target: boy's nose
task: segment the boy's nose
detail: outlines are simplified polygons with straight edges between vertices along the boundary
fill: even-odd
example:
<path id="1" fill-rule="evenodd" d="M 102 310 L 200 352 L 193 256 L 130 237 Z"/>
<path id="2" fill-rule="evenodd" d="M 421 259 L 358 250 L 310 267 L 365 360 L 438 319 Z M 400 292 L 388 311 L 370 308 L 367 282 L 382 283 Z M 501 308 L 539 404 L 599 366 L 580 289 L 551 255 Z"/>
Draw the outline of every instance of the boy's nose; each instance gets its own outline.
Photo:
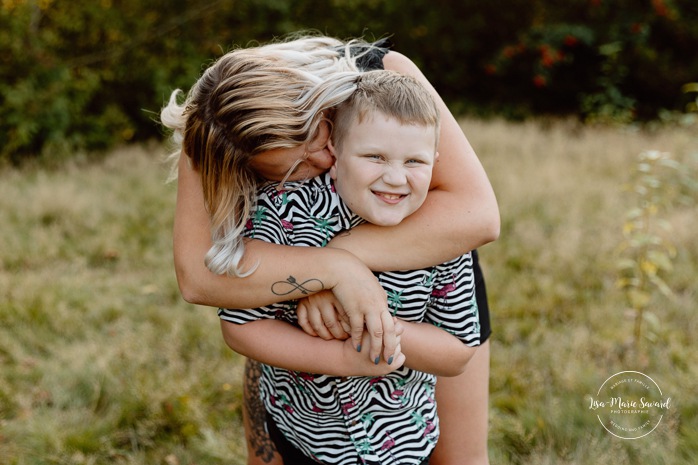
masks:
<path id="1" fill-rule="evenodd" d="M 406 184 L 406 173 L 402 167 L 397 167 L 387 166 L 383 174 L 383 179 L 386 184 L 398 186 Z"/>

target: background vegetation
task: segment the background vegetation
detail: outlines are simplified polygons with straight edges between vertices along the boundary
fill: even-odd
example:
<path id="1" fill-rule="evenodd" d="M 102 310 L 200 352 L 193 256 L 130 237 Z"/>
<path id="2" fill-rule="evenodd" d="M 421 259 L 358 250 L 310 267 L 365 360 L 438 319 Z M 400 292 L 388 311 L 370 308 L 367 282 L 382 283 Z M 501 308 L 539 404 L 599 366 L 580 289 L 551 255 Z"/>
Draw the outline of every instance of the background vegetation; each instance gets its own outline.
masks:
<path id="1" fill-rule="evenodd" d="M 339 37 L 391 38 L 397 49 L 415 60 L 463 120 L 464 129 L 484 163 L 499 198 L 503 222 L 501 239 L 481 249 L 493 310 L 491 401 L 491 458 L 493 464 L 698 464 L 698 357 L 695 350 L 698 252 L 695 200 L 698 162 L 695 120 L 682 109 L 698 110 L 698 80 L 698 3 L 692 0 L 501 0 L 486 2 L 475 0 L 208 0 L 100 0 L 86 3 L 55 0 L 1 0 L 0 5 L 0 381 L 0 463 L 15 465 L 111 464 L 165 465 L 245 463 L 240 419 L 242 359 L 223 346 L 214 310 L 187 305 L 179 295 L 170 256 L 175 186 L 167 183 L 156 113 L 174 88 L 188 89 L 205 65 L 232 47 L 310 28 Z M 648 372 L 672 399 L 672 407 L 659 428 L 643 440 L 621 441 L 606 433 L 588 407 L 588 398 L 609 375 L 629 368 Z M 649 163 L 654 153 L 669 153 L 671 162 Z"/>
<path id="2" fill-rule="evenodd" d="M 692 0 L 500 0 L 485 2 L 478 0 L 200 0 L 100 0 L 86 3 L 54 0 L 2 0 L 0 10 L 0 162 L 15 162 L 40 156 L 51 160 L 87 151 L 92 155 L 115 144 L 161 137 L 160 130 L 152 121 L 173 88 L 188 89 L 205 65 L 235 45 L 243 46 L 252 41 L 265 42 L 286 33 L 312 28 L 337 37 L 391 37 L 396 48 L 416 61 L 455 110 L 505 115 L 520 118 L 539 113 L 580 115 L 584 119 L 621 122 L 655 119 L 663 112 L 682 110 L 686 101 L 680 86 L 698 78 L 698 61 L 691 58 L 698 47 L 698 3 Z"/>
<path id="3" fill-rule="evenodd" d="M 665 127 L 657 131 L 582 126 L 573 121 L 510 123 L 502 121 L 463 120 L 463 127 L 482 159 L 498 195 L 503 221 L 501 239 L 480 250 L 490 294 L 493 320 L 491 394 L 491 458 L 493 464 L 696 464 L 698 460 L 698 353 L 695 349 L 698 255 L 695 185 L 698 159 L 695 130 Z M 214 309 L 190 306 L 180 299 L 171 261 L 171 230 L 176 186 L 164 183 L 167 171 L 161 163 L 162 148 L 155 146 L 115 151 L 100 162 L 74 161 L 59 169 L 27 167 L 0 171 L 0 347 L 0 463 L 13 465 L 114 464 L 163 465 L 245 463 L 240 418 L 242 359 L 223 346 Z M 686 175 L 664 178 L 666 232 L 657 232 L 678 251 L 671 261 L 674 269 L 662 276 L 674 295 L 671 299 L 651 290 L 647 310 L 657 317 L 647 321 L 638 346 L 633 341 L 636 315 L 618 284 L 625 214 L 636 207 L 637 194 L 624 185 L 635 186 L 638 155 L 650 149 L 671 153 Z M 647 372 L 672 399 L 671 408 L 653 434 L 635 441 L 621 440 L 606 433 L 589 407 L 589 398 L 611 374 L 629 369 Z"/>

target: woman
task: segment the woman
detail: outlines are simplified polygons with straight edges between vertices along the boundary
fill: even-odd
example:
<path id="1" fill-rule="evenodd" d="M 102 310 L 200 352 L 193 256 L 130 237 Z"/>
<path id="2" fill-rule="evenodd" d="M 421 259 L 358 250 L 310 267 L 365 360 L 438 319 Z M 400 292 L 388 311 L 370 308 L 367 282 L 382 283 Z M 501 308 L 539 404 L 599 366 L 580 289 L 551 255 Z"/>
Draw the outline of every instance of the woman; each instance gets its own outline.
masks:
<path id="1" fill-rule="evenodd" d="M 298 283 L 297 277 L 312 277 L 334 292 L 351 321 L 353 339 L 357 345 L 365 323 L 372 335 L 371 358 L 382 354 L 387 361 L 397 345 L 384 293 L 369 270 L 381 271 L 417 268 L 442 262 L 496 239 L 500 222 L 495 198 L 486 176 L 465 136 L 441 99 L 437 99 L 443 117 L 439 148 L 440 157 L 426 205 L 398 226 L 389 228 L 363 225 L 332 241 L 329 248 L 290 248 L 251 240 L 244 244 L 244 253 L 239 237 L 248 209 L 244 202 L 246 194 L 215 196 L 215 184 L 227 172 L 225 164 L 209 164 L 210 159 L 199 155 L 213 148 L 195 137 L 187 137 L 186 119 L 173 104 L 162 113 L 164 124 L 184 131 L 184 154 L 179 160 L 178 191 L 174 233 L 175 265 L 180 289 L 187 302 L 218 307 L 255 307 L 302 296 L 301 288 L 281 296 L 274 292 L 274 283 Z M 364 70 L 381 67 L 412 75 L 436 93 L 418 68 L 407 58 L 395 52 L 363 45 L 357 49 L 333 39 L 317 37 L 297 40 L 233 52 L 266 59 L 277 82 L 268 92 L 280 89 L 292 97 L 287 102 L 257 115 L 250 109 L 231 117 L 239 124 L 210 128 L 223 134 L 219 138 L 240 152 L 257 158 L 256 175 L 272 180 L 297 179 L 314 176 L 330 168 L 333 161 L 326 148 L 328 125 L 322 125 L 322 111 L 329 111 L 336 102 L 304 99 L 306 88 L 318 89 L 329 79 L 337 80 L 357 66 L 353 56 L 360 56 L 358 66 Z M 431 463 L 487 463 L 487 382 L 489 374 L 489 346 L 486 342 L 478 351 L 461 377 L 439 379 L 437 394 L 442 420 L 442 437 Z M 260 76 L 247 74 L 249 67 L 225 70 L 229 78 L 240 79 L 240 88 L 248 90 L 260 82 Z M 339 323 L 332 313 L 308 318 L 319 335 L 325 325 L 334 333 Z M 236 259 L 228 264 L 205 263 L 204 256 L 225 246 Z M 251 464 L 259 457 L 265 463 L 270 456 L 260 453 L 253 435 L 248 437 Z M 257 129 L 265 125 L 271 130 L 264 138 L 248 138 L 250 126 Z M 295 136 L 284 139 L 272 129 L 286 125 L 293 126 Z M 230 215 L 231 207 L 239 213 L 234 224 L 224 224 L 222 218 Z M 245 388 L 256 387 L 250 370 Z M 229 95 L 230 102 L 239 103 L 242 95 Z M 264 433 L 255 423 L 247 431 Z M 255 184 L 251 178 L 239 182 Z M 483 339 L 490 331 L 483 327 Z M 280 116 L 286 111 L 288 121 Z M 323 95 L 321 89 L 312 95 Z"/>

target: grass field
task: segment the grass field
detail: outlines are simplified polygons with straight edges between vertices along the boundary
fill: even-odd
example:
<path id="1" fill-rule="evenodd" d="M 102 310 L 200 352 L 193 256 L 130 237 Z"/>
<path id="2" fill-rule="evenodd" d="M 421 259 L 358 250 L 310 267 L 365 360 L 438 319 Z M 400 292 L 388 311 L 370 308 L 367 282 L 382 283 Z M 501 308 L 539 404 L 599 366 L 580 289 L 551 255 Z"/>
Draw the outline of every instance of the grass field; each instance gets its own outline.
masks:
<path id="1" fill-rule="evenodd" d="M 697 128 L 647 131 L 581 127 L 569 122 L 523 123 L 465 120 L 462 125 L 486 167 L 499 198 L 502 220 L 502 238 L 480 250 L 493 312 L 490 455 L 492 464 L 698 464 L 698 373 L 697 328 L 698 222 L 694 191 L 680 191 L 694 197 L 659 214 L 669 225 L 661 239 L 677 247 L 672 270 L 663 276 L 673 292 L 672 299 L 653 291 L 639 349 L 632 344 L 634 313 L 627 305 L 624 292 L 615 286 L 624 219 L 637 200 L 624 186 L 633 180 L 638 154 L 649 149 L 670 152 L 696 180 Z M 176 186 L 164 183 L 163 148 L 120 149 L 98 164 L 76 163 L 57 169 L 28 169 L 0 172 L 0 464 L 101 464 L 196 465 L 245 463 L 240 419 L 242 359 L 223 346 L 214 310 L 185 304 L 179 296 L 171 260 L 171 229 Z M 638 440 L 621 440 L 604 431 L 588 404 L 606 378 L 624 370 L 637 370 L 650 375 L 673 400 L 658 429 Z M 667 179 L 667 193 L 676 191 L 672 179 Z"/>

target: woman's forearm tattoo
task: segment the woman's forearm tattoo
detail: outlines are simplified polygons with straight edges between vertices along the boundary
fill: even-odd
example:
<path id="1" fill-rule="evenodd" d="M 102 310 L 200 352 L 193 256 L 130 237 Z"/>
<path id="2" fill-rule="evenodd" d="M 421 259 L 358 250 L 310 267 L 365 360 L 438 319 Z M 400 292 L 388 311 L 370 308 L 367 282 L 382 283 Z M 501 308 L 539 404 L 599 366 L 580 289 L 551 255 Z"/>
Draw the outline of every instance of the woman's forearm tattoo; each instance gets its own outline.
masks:
<path id="1" fill-rule="evenodd" d="M 313 278 L 300 282 L 293 276 L 289 276 L 285 281 L 279 281 L 274 283 L 271 288 L 272 293 L 276 295 L 283 296 L 290 294 L 296 291 L 300 291 L 303 295 L 313 294 L 324 289 L 324 284 L 320 280 Z"/>

